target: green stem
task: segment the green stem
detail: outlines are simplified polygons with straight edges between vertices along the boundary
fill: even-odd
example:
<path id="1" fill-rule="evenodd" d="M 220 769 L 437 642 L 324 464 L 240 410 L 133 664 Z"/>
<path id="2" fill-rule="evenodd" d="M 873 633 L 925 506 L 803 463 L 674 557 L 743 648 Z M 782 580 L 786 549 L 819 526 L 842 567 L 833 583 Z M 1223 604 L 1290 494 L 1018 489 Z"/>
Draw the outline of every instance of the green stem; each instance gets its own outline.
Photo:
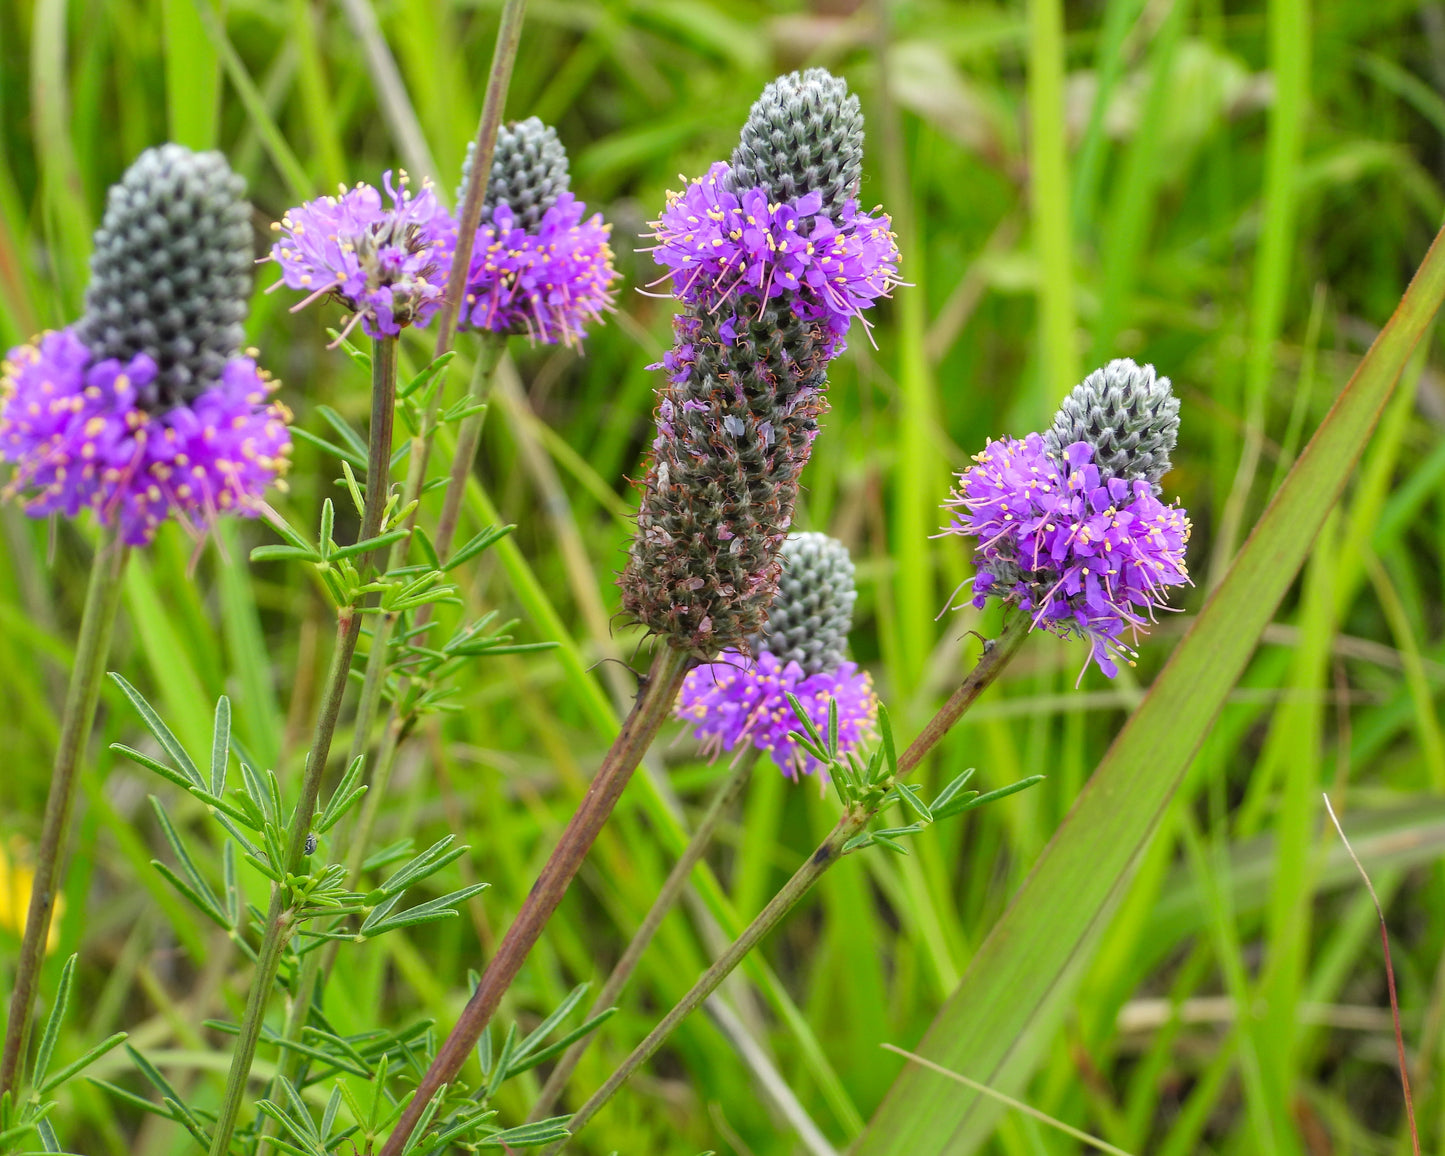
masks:
<path id="1" fill-rule="evenodd" d="M 285 886 L 273 884 L 265 928 L 213 1136 L 209 1156 L 226 1156 L 239 1116 L 263 1024 L 265 1011 L 286 947 L 295 929 L 293 912 L 288 908 Z M 304 869 L 305 847 L 355 649 L 361 615 L 350 606 L 338 614 L 337 636 L 322 702 L 302 782 L 302 794 L 293 813 L 288 842 L 284 875 L 297 875 Z"/>
<path id="2" fill-rule="evenodd" d="M 264 933 L 210 1148 L 210 1156 L 227 1156 L 245 1094 L 271 991 L 286 947 L 297 926 L 285 885 L 273 885 Z M 338 611 L 337 637 L 297 801 L 288 833 L 283 878 L 305 872 L 306 847 L 360 631 L 362 616 L 357 606 L 345 606 Z M 369 439 L 367 487 L 359 541 L 378 536 L 388 494 L 396 384 L 396 337 L 375 339 L 372 360 L 372 411 Z"/>
<path id="3" fill-rule="evenodd" d="M 588 1019 L 614 1006 L 662 921 L 686 886 L 692 870 L 707 848 L 722 816 L 743 791 L 759 758 L 760 752 L 750 745 L 735 761 L 728 778 L 716 792 L 684 852 L 669 874 L 649 911 L 607 979 L 588 1013 Z M 547 1117 L 595 1034 L 582 1038 L 565 1052 L 550 1075 L 528 1117 L 529 1122 Z"/>
<path id="4" fill-rule="evenodd" d="M 447 1037 L 381 1151 L 381 1156 L 400 1156 L 418 1121 L 437 1092 L 456 1076 L 567 890 L 637 766 L 672 709 L 684 677 L 695 661 L 691 656 L 664 644 L 657 654 L 643 688 L 616 739 L 487 968 L 452 1032 Z"/>
<path id="5" fill-rule="evenodd" d="M 71 814 L 77 789 L 79 761 L 91 734 L 113 628 L 123 588 L 122 575 L 130 551 L 120 538 L 118 526 L 103 527 L 94 555 L 72 671 L 67 692 L 37 856 L 20 954 L 17 962 L 0 1073 L 0 1091 L 17 1091 L 24 1074 L 24 1060 L 38 981 L 48 939 L 58 883 L 64 869 Z"/>
<path id="6" fill-rule="evenodd" d="M 878 806 L 852 805 L 844 812 L 831 832 L 743 932 L 645 1038 L 599 1090 L 573 1116 L 567 1127 L 574 1136 L 640 1066 L 653 1056 L 674 1029 L 719 987 L 750 951 L 769 933 L 841 856 L 845 843 L 864 829 L 877 812 Z M 1028 614 L 1015 611 L 998 638 L 987 644 L 978 664 L 940 710 L 898 760 L 896 780 L 901 780 L 917 767 L 979 696 L 994 681 L 1020 647 L 1031 625 Z M 559 1152 L 565 1141 L 548 1148 L 546 1156 Z"/>
<path id="7" fill-rule="evenodd" d="M 458 217 L 457 247 L 449 275 L 443 306 L 439 312 L 435 356 L 440 356 L 452 347 L 459 311 L 464 298 L 466 281 L 476 232 L 481 222 L 483 204 L 511 75 L 518 50 L 527 0 L 506 0 L 502 11 L 467 183 Z"/>
<path id="8" fill-rule="evenodd" d="M 434 542 L 439 557 L 445 559 L 450 553 L 470 475 L 487 413 L 485 408 L 462 419 Z M 477 357 L 467 399 L 474 405 L 484 405 L 489 395 L 496 370 L 505 351 L 506 335 L 487 332 L 481 335 Z"/>
<path id="9" fill-rule="evenodd" d="M 350 849 L 347 861 L 347 885 L 355 889 L 368 851 L 377 818 L 386 801 L 399 740 L 409 720 L 399 718 L 397 704 L 405 695 L 405 679 L 389 712 L 372 775 L 355 827 L 341 839 Z M 371 649 L 359 698 L 347 766 L 365 754 L 388 668 L 387 653 L 398 616 L 385 612 L 374 617 Z M 443 561 L 449 554 L 460 502 L 452 493 L 464 493 L 485 411 L 464 419 L 434 546 Z M 305 956 L 282 1036 L 293 1043 L 300 1040 L 320 979 L 331 973 L 341 942 L 336 940 Z M 467 395 L 472 402 L 484 402 L 505 346 L 505 335 L 483 334 Z M 428 413 L 412 440 L 408 473 L 400 503 L 402 509 L 418 498 L 425 480 L 428 447 L 434 430 L 434 417 Z M 285 1048 L 278 1064 L 278 1077 L 293 1078 L 305 1060 L 304 1053 Z M 403 565 L 410 539 L 402 539 L 392 545 L 387 564 L 388 571 Z M 427 603 L 417 611 L 418 626 L 428 621 L 432 607 Z M 262 1134 L 274 1134 L 275 1123 L 268 1119 Z"/>
<path id="10" fill-rule="evenodd" d="M 382 337 L 373 340 L 371 407 L 369 434 L 367 482 L 362 525 L 359 541 L 379 535 L 390 490 L 390 458 L 393 440 L 397 369 L 397 337 Z M 367 561 L 374 561 L 374 551 L 365 556 Z"/>
<path id="11" fill-rule="evenodd" d="M 397 615 L 390 613 L 373 614 L 372 640 L 363 682 L 358 698 L 352 738 L 345 763 L 348 767 L 365 753 L 373 718 L 383 689 L 387 666 L 386 657 Z M 332 941 L 326 949 L 310 952 L 304 958 L 283 1031 L 283 1040 L 298 1042 L 305 1026 L 317 985 L 323 975 L 329 974 L 339 941 Z M 404 509 L 419 497 L 425 478 L 426 460 L 421 450 L 433 429 L 424 421 L 412 437 L 407 472 L 398 506 Z M 302 1053 L 286 1047 L 278 1058 L 276 1079 L 293 1079 L 304 1059 Z M 393 543 L 388 552 L 385 571 L 389 572 L 403 566 L 409 544 L 409 536 Z M 275 1136 L 276 1122 L 268 1117 L 262 1129 L 262 1136 Z M 356 849 L 351 857 L 360 861 L 364 854 L 348 836 L 341 840 Z M 378 793 L 373 785 L 362 805 L 369 806 Z M 349 879 L 354 883 L 358 870 L 349 871 Z"/>
<path id="12" fill-rule="evenodd" d="M 434 359 L 446 354 L 453 346 L 459 312 L 465 296 L 466 278 L 481 216 L 499 129 L 503 116 L 506 96 L 520 41 L 526 0 L 505 0 L 500 22 L 459 219 L 457 243 L 441 309 L 438 313 Z M 412 447 L 412 462 L 420 477 L 425 479 L 440 408 L 442 390 L 437 390 L 428 406 L 423 423 L 425 434 Z M 407 519 L 408 530 L 415 524 L 416 510 Z"/>

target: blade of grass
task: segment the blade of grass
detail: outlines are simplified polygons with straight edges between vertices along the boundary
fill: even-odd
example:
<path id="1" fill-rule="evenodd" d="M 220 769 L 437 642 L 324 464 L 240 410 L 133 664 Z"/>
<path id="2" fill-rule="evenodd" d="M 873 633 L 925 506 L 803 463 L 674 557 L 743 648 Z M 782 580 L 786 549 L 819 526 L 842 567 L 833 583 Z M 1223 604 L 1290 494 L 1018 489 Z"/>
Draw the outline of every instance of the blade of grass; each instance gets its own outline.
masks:
<path id="1" fill-rule="evenodd" d="M 207 37 L 224 67 L 227 76 L 244 106 L 250 122 L 281 177 L 285 180 L 291 197 L 298 202 L 305 200 L 314 192 L 310 178 L 267 109 L 267 102 L 227 36 L 224 24 L 207 0 L 199 0 L 193 6 Z"/>
<path id="2" fill-rule="evenodd" d="M 1133 866 L 1310 549 L 1312 542 L 1362 452 L 1405 363 L 1445 296 L 1445 239 L 1438 235 L 1395 312 L 1287 477 L 1276 496 L 1139 707 L 1119 735 L 1032 873 L 974 959 L 959 988 L 936 1017 L 919 1051 L 1005 1092 L 1023 1085 L 1052 1039 L 1074 987 L 1125 889 Z M 976 1096 L 944 1095 L 907 1071 L 894 1084 L 856 1149 L 857 1156 L 973 1151 L 992 1131 L 999 1112 Z"/>
<path id="3" fill-rule="evenodd" d="M 1095 1149 L 1118 1156 L 1130 1156 L 1124 1150 L 1069 1125 L 1033 1107 L 941 1066 L 923 1057 L 889 1043 L 883 1043 L 883 1048 L 900 1056 L 919 1066 L 963 1085 L 978 1093 L 989 1097 L 1006 1107 L 1025 1114 Z"/>
<path id="4" fill-rule="evenodd" d="M 1070 187 L 1065 139 L 1064 86 L 1065 62 L 1063 6 L 1060 0 L 1030 0 L 1028 6 L 1028 109 L 1031 132 L 1029 144 L 1029 197 L 1035 252 L 1039 267 L 1038 375 L 1028 401 L 1021 403 L 1024 428 L 1036 428 L 1052 412 L 1056 398 L 1077 381 L 1072 235 L 1070 225 Z"/>
<path id="5" fill-rule="evenodd" d="M 1414 1156 L 1420 1156 L 1420 1146 L 1412 1100 L 1407 1061 L 1402 1035 L 1394 969 L 1391 954 L 1388 931 L 1384 912 L 1369 876 L 1350 844 L 1336 815 L 1327 793 L 1322 796 L 1329 818 L 1359 873 L 1372 900 L 1378 917 L 1396 1045 L 1399 1071 L 1408 1125 Z"/>
<path id="6" fill-rule="evenodd" d="M 162 17 L 164 36 L 167 116 L 170 139 L 196 150 L 208 150 L 216 147 L 219 122 L 220 70 L 218 53 L 210 42 L 197 11 L 197 0 L 163 0 Z"/>
<path id="7" fill-rule="evenodd" d="M 1210 571 L 1210 585 L 1214 586 L 1232 557 L 1243 521 L 1263 445 L 1269 390 L 1276 362 L 1275 345 L 1282 321 L 1289 276 L 1298 197 L 1298 182 L 1309 88 L 1309 18 L 1306 0 L 1272 0 L 1268 7 L 1270 61 L 1275 83 L 1275 96 L 1270 108 L 1265 180 L 1265 209 L 1263 231 L 1256 253 L 1248 349 L 1245 373 L 1245 440 L 1234 482 L 1222 515 Z"/>

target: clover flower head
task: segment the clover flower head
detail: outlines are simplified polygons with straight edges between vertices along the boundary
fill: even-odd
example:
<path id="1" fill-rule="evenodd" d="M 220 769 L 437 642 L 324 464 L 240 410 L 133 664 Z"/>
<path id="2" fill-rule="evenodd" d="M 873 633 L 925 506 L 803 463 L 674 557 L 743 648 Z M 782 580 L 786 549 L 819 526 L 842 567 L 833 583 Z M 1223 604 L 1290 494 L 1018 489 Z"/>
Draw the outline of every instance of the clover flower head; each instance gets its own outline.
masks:
<path id="1" fill-rule="evenodd" d="M 762 633 L 749 639 L 750 655 L 730 649 L 712 663 L 693 669 L 686 677 L 677 708 L 678 716 L 690 722 L 705 750 L 714 754 L 747 742 L 771 754 L 790 778 L 820 769 L 817 761 L 798 745 L 791 734 L 803 729 L 787 696 L 797 697 L 810 722 L 821 733 L 827 732 L 830 701 L 837 704 L 840 752 L 857 749 L 873 735 L 877 706 L 869 675 L 844 657 L 856 596 L 853 564 L 844 544 L 821 533 L 792 533 L 782 544 L 783 573 Z"/>
<path id="2" fill-rule="evenodd" d="M 750 296 L 762 301 L 786 297 L 798 318 L 820 322 L 830 335 L 833 355 L 841 351 L 853 319 L 862 319 L 878 298 L 888 296 L 896 285 L 899 255 L 889 217 L 878 209 L 873 216 L 858 211 L 856 200 L 846 201 L 836 222 L 824 212 L 823 194 L 814 189 L 790 201 L 771 201 L 763 187 L 734 191 L 729 166 L 719 161 L 681 193 L 672 193 L 654 232 L 653 258 L 667 270 L 660 281 L 671 281 L 672 293 L 688 305 L 711 311 L 748 309 L 742 299 Z"/>
<path id="3" fill-rule="evenodd" d="M 990 594 L 1031 613 L 1034 625 L 1066 637 L 1080 637 L 1090 644 L 1089 658 L 1110 678 L 1118 674 L 1117 659 L 1132 664 L 1136 654 L 1123 635 L 1136 636 L 1165 604 L 1168 588 L 1189 582 L 1185 559 L 1191 524 L 1181 507 L 1161 503 L 1147 480 L 1100 476 L 1091 445 L 1078 441 L 1066 447 L 1062 464 L 1049 454 L 1044 437 L 1034 432 L 1021 441 L 1010 438 L 992 442 L 959 477 L 959 485 L 946 504 L 955 514 L 945 532 L 976 538 L 973 604 L 981 608 Z"/>
<path id="4" fill-rule="evenodd" d="M 887 216 L 867 216 L 856 211 L 863 142 L 861 111 L 842 80 L 817 69 L 776 78 L 754 104 L 729 163 L 719 163 L 669 201 L 653 232 L 655 257 L 684 308 L 674 320 L 674 346 L 661 363 L 666 378 L 658 391 L 657 426 L 627 567 L 621 578 L 623 610 L 653 632 L 706 661 L 721 651 L 749 652 L 765 624 L 783 569 L 779 555 L 796 505 L 799 483 L 825 410 L 828 361 L 842 351 L 850 323 L 896 284 L 897 252 Z"/>
<path id="5" fill-rule="evenodd" d="M 5 497 L 24 496 L 27 512 L 37 517 L 55 512 L 72 518 L 88 507 L 106 524 L 118 521 L 121 538 L 131 545 L 147 545 L 164 519 L 173 514 L 196 531 L 205 528 L 220 513 L 256 514 L 263 491 L 286 472 L 291 447 L 286 406 L 270 397 L 276 387 L 247 356 L 228 358 L 217 381 L 188 402 L 155 413 L 137 405 L 137 398 L 155 385 L 159 371 L 154 357 L 142 351 L 125 362 L 115 358 L 97 359 L 71 328 L 44 334 L 36 343 L 11 349 L 0 377 L 0 455 L 17 467 L 5 490 Z"/>
<path id="6" fill-rule="evenodd" d="M 1133 480 L 1140 477 L 1149 482 L 1156 496 L 1160 491 L 1159 481 L 1171 469 L 1170 455 L 1178 439 L 1180 404 L 1167 377 L 1157 375 L 1153 365 L 1140 366 L 1128 358 L 1115 360 L 1089 374 L 1064 400 L 1050 428 L 1043 434 L 1048 451 L 1056 462 L 1062 462 L 1066 446 L 1082 440 L 1094 448 L 1094 463 L 1104 476 Z"/>
<path id="7" fill-rule="evenodd" d="M 441 305 L 456 227 L 427 182 L 414 194 L 403 172 L 394 185 L 390 170 L 383 177 L 384 192 L 364 183 L 289 210 L 272 228 L 281 235 L 271 248 L 271 258 L 281 266 L 283 285 L 309 294 L 291 310 L 295 312 L 318 298 L 331 296 L 353 313 L 342 336 L 359 323 L 370 337 L 396 336 L 407 325 L 425 325 Z"/>
<path id="8" fill-rule="evenodd" d="M 478 228 L 469 268 L 461 319 L 464 325 L 500 333 L 524 333 L 534 342 L 580 345 L 588 326 L 613 306 L 615 272 L 609 240 L 610 228 L 597 213 L 584 220 L 585 205 L 565 190 L 546 208 L 535 231 L 524 230 L 507 201 L 496 203 L 489 222 Z"/>
<path id="9" fill-rule="evenodd" d="M 555 129 L 534 116 L 521 121 L 499 126 L 483 201 L 482 221 L 491 220 L 493 208 L 505 202 L 512 210 L 515 224 L 530 233 L 537 230 L 545 213 L 570 186 L 569 159 Z M 464 204 L 475 152 L 475 140 L 468 144 L 455 204 Z"/>
<path id="10" fill-rule="evenodd" d="M 0 457 L 16 466 L 2 493 L 23 500 L 28 514 L 76 516 L 88 507 L 132 545 L 145 545 L 170 515 L 201 533 L 223 512 L 255 514 L 265 490 L 286 472 L 291 447 L 286 406 L 271 398 L 277 387 L 240 346 L 251 280 L 251 236 L 243 184 L 218 152 L 200 153 L 172 143 L 143 152 L 111 190 L 95 242 L 85 313 L 77 323 L 11 349 L 0 370 Z"/>
<path id="11" fill-rule="evenodd" d="M 826 734 L 830 701 L 837 704 L 839 747 L 841 752 L 860 748 L 873 735 L 878 709 L 870 675 L 850 662 L 808 676 L 796 661 L 784 662 L 767 650 L 751 658 L 736 651 L 725 651 L 715 662 L 694 668 L 685 678 L 677 709 L 678 716 L 691 723 L 706 752 L 732 751 L 744 741 L 769 754 L 790 779 L 819 770 L 818 761 L 796 744 L 792 734 L 803 729 L 787 697 L 794 694 L 818 732 Z"/>

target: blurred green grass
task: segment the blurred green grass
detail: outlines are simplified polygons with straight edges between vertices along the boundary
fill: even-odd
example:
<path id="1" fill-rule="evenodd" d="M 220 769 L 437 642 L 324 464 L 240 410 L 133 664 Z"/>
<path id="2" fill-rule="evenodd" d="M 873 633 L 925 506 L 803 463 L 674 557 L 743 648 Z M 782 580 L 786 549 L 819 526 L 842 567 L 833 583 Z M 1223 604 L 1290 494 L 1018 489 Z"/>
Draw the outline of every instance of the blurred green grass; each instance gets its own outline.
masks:
<path id="1" fill-rule="evenodd" d="M 841 536 L 859 560 L 861 593 L 854 645 L 905 732 L 921 723 L 963 663 L 977 612 L 933 618 L 968 568 L 956 541 L 931 541 L 948 478 L 986 438 L 1037 427 L 1082 368 L 1113 355 L 1155 362 L 1184 398 L 1184 440 L 1167 487 L 1192 510 L 1195 581 L 1207 588 L 1392 308 L 1445 211 L 1445 13 L 1439 4 L 1200 3 L 795 5 L 533 0 L 507 112 L 552 120 L 572 154 L 575 191 L 609 219 L 628 289 L 583 356 L 514 344 L 519 386 L 490 416 L 470 516 L 518 522 L 515 541 L 482 568 L 468 599 L 521 617 L 522 639 L 566 638 L 559 653 L 478 664 L 463 687 L 464 712 L 405 751 L 384 839 L 460 828 L 490 889 L 465 919 L 359 952 L 327 996 L 344 1029 L 426 1013 L 449 1024 L 479 949 L 505 926 L 606 744 L 636 636 L 609 619 L 651 402 L 650 364 L 668 341 L 667 306 L 630 290 L 652 279 L 635 239 L 671 188 L 727 152 L 753 96 L 776 71 L 816 62 L 844 74 L 863 100 L 870 131 L 863 197 L 896 213 L 909 287 L 837 364 L 799 524 Z M 1132 1151 L 1401 1151 L 1403 1121 L 1387 1021 L 1381 956 L 1367 904 L 1322 841 L 1311 802 L 1326 787 L 1377 840 L 1371 866 L 1388 901 L 1423 1135 L 1445 1143 L 1445 942 L 1439 694 L 1445 679 L 1445 390 L 1433 344 L 1392 407 L 1298 593 L 1287 601 L 1154 843 L 1027 1100 Z M 5 0 L 0 7 L 0 332 L 6 346 L 76 316 L 104 191 L 139 149 L 168 137 L 223 149 L 251 184 L 259 233 L 294 200 L 407 164 L 344 4 L 233 0 L 220 15 L 182 0 L 81 5 Z M 989 786 L 1043 770 L 1044 786 L 919 839 L 912 859 L 861 856 L 838 867 L 729 997 L 821 1132 L 839 1147 L 858 1133 L 901 1065 L 877 1043 L 915 1044 L 1178 634 L 1167 620 L 1117 686 L 1090 674 L 1074 692 L 1079 650 L 1038 638 L 927 771 L 932 779 L 972 764 Z M 265 532 L 247 523 L 191 564 L 193 544 L 172 529 L 131 573 L 114 666 L 144 690 L 187 744 L 204 749 L 215 695 L 232 694 L 238 738 L 262 760 L 297 769 L 327 638 L 326 609 L 299 573 L 244 560 Z M 56 958 L 81 950 L 85 1040 L 124 1025 L 201 1099 L 218 1094 L 223 1066 L 198 1020 L 237 1011 L 247 972 L 225 943 L 191 922 L 147 863 L 160 845 L 138 776 L 103 751 L 135 728 L 113 700 L 103 712 Z M 29 523 L 7 506 L 0 576 L 0 683 L 12 771 L 0 774 L 0 837 L 34 836 L 46 787 L 55 687 L 78 613 L 87 548 L 75 528 Z M 586 1095 L 702 969 L 716 930 L 753 913 L 828 824 L 830 803 L 763 773 L 710 861 L 720 887 L 705 906 L 670 916 L 634 990 L 582 1065 L 573 1090 Z M 691 808 L 717 775 L 679 739 L 656 748 L 671 787 L 636 785 L 514 991 L 509 1013 L 530 1018 L 609 966 L 664 875 L 678 836 L 663 817 L 671 791 Z M 727 1037 L 699 1016 L 577 1143 L 582 1151 L 788 1153 L 804 1149 Z M 373 6 L 448 191 L 478 113 L 497 5 L 402 0 Z M 324 311 L 289 316 L 263 265 L 249 333 L 308 429 L 322 403 L 361 419 L 365 385 L 344 358 L 324 352 Z M 179 1153 L 186 1141 L 75 1090 L 68 1141 L 91 1152 Z M 333 466 L 300 446 L 285 507 L 306 522 L 332 490 Z M 992 1142 L 1001 1153 L 1072 1151 L 1061 1139 L 1010 1119 Z M 521 1088 L 502 1107 L 525 1114 Z"/>

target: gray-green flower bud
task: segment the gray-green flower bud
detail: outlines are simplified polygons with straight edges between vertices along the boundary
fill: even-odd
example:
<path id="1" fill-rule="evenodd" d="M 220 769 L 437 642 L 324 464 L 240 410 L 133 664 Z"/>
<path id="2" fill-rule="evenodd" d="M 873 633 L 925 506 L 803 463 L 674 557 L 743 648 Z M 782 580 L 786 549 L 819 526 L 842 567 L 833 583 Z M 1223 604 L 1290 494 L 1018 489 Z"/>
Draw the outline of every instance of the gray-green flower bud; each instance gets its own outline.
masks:
<path id="1" fill-rule="evenodd" d="M 252 235 L 244 183 L 219 152 L 198 153 L 175 143 L 145 150 L 109 192 L 103 221 L 95 236 L 84 312 L 76 333 L 98 360 L 115 358 L 126 361 L 143 351 L 154 359 L 159 370 L 154 381 L 139 392 L 138 403 L 147 410 L 163 412 L 194 399 L 217 382 L 226 363 L 240 352 L 253 272 Z"/>
<path id="2" fill-rule="evenodd" d="M 766 188 L 771 201 L 791 201 L 815 190 L 823 196 L 823 212 L 837 221 L 846 202 L 859 196 L 863 148 L 863 120 L 857 96 L 849 94 L 846 82 L 819 67 L 777 78 L 768 84 L 752 108 L 730 161 L 731 177 L 735 189 Z"/>
<path id="3" fill-rule="evenodd" d="M 836 670 L 846 661 L 847 641 L 857 596 L 853 563 L 845 545 L 822 532 L 789 533 L 781 549 L 783 566 L 777 593 L 769 609 L 765 632 L 748 640 L 753 654 L 765 649 L 784 663 L 796 661 L 807 675 Z"/>
<path id="4" fill-rule="evenodd" d="M 1177 441 L 1179 425 L 1179 400 L 1173 395 L 1169 378 L 1157 376 L 1153 365 L 1140 366 L 1128 359 L 1118 359 L 1091 373 L 1067 395 L 1050 428 L 1043 434 L 1049 455 L 1058 463 L 1063 463 L 1065 449 L 1076 442 L 1086 442 L 1094 448 L 1094 462 L 1103 478 L 1144 479 L 1158 492 L 1160 480 L 1171 469 L 1170 455 Z"/>
<path id="5" fill-rule="evenodd" d="M 534 116 L 523 121 L 500 126 L 483 205 L 482 222 L 489 222 L 497 204 L 506 203 L 511 208 L 517 226 L 530 233 L 536 231 L 545 213 L 569 187 L 569 166 L 566 152 L 554 129 Z M 473 141 L 468 147 L 457 197 L 458 206 L 462 204 L 475 150 Z"/>

